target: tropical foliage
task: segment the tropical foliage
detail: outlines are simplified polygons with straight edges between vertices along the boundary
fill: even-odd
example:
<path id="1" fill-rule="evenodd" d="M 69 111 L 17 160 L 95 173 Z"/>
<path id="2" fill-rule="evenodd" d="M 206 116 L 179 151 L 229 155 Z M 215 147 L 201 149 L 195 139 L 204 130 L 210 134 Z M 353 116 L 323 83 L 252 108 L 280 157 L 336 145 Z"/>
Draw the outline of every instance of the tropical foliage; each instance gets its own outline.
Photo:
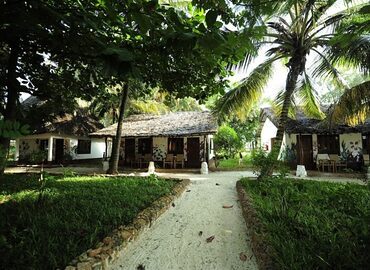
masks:
<path id="1" fill-rule="evenodd" d="M 235 130 L 231 127 L 225 124 L 220 127 L 219 128 L 214 138 L 215 149 L 217 156 L 227 158 L 234 158 L 236 154 L 237 154 L 244 149 L 244 145 L 242 141 Z"/>
<path id="2" fill-rule="evenodd" d="M 314 79 L 324 79 L 329 77 L 335 80 L 339 88 L 345 86 L 336 67 L 346 63 L 364 72 L 368 72 L 369 66 L 368 56 L 369 52 L 369 39 L 365 31 L 368 27 L 369 18 L 368 14 L 369 6 L 364 4 L 356 5 L 350 1 L 349 6 L 335 13 L 330 13 L 337 1 L 283 1 L 275 4 L 278 11 L 273 16 L 266 19 L 267 30 L 262 39 L 257 45 L 262 49 L 266 49 L 266 59 L 249 73 L 247 77 L 237 86 L 225 94 L 220 101 L 217 108 L 220 113 L 226 115 L 231 111 L 238 113 L 242 112 L 249 113 L 253 104 L 259 99 L 264 88 L 273 72 L 274 62 L 283 60 L 288 70 L 285 89 L 277 96 L 277 101 L 280 105 L 280 119 L 274 147 L 280 149 L 288 113 L 294 104 L 301 104 L 307 114 L 319 118 L 323 117 L 317 98 Z M 364 15 L 358 23 L 352 25 L 348 23 L 356 13 Z M 249 64 L 254 55 L 247 55 L 243 63 L 238 66 L 245 67 Z M 315 55 L 315 62 L 311 65 L 308 61 L 310 55 Z M 348 36 L 350 30 L 350 39 Z"/>

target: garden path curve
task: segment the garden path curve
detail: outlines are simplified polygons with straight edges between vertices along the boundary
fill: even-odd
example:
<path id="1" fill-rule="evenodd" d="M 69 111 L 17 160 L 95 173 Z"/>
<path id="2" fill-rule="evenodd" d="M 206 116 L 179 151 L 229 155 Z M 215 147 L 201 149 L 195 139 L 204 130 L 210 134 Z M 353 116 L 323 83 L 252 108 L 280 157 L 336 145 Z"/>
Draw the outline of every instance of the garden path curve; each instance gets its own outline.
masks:
<path id="1" fill-rule="evenodd" d="M 192 182 L 187 191 L 175 202 L 175 206 L 170 209 L 157 220 L 150 229 L 145 232 L 133 243 L 124 250 L 111 269 L 179 270 L 200 270 L 257 269 L 256 261 L 251 249 L 247 230 L 237 198 L 235 183 L 243 176 L 252 176 L 251 172 L 218 172 L 206 175 L 188 174 L 158 174 L 165 177 L 189 178 Z M 210 236 L 216 236 L 209 244 L 206 240 Z M 223 205 L 233 205 L 233 208 L 223 208 Z M 243 253 L 242 258 L 247 260 L 241 260 L 239 253 Z"/>

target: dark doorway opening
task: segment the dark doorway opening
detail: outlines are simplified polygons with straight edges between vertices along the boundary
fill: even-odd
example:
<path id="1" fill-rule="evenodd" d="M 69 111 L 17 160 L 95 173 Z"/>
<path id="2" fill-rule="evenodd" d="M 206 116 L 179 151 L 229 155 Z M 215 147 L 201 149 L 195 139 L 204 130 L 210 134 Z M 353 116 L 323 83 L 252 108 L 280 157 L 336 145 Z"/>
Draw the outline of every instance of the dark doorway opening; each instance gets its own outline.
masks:
<path id="1" fill-rule="evenodd" d="M 298 165 L 304 165 L 306 169 L 314 169 L 313 150 L 312 139 L 312 135 L 297 135 L 297 159 Z"/>
<path id="2" fill-rule="evenodd" d="M 55 142 L 55 161 L 56 163 L 60 163 L 64 161 L 64 139 L 56 139 Z"/>
<path id="3" fill-rule="evenodd" d="M 187 167 L 190 168 L 200 168 L 200 145 L 199 138 L 188 138 L 187 141 Z"/>
<path id="4" fill-rule="evenodd" d="M 132 166 L 135 161 L 135 139 L 125 139 L 125 151 L 124 149 L 125 157 L 124 164 L 127 165 Z"/>

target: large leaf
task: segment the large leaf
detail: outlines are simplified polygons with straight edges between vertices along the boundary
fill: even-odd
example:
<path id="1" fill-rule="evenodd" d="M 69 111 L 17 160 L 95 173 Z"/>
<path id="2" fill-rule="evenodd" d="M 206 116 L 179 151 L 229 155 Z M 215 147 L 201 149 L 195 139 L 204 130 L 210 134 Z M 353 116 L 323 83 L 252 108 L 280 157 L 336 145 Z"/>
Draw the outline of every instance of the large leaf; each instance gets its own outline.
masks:
<path id="1" fill-rule="evenodd" d="M 323 113 L 320 108 L 319 102 L 317 97 L 318 97 L 317 93 L 312 84 L 310 79 L 306 73 L 305 73 L 303 78 L 301 84 L 297 90 L 297 94 L 300 99 L 300 104 L 302 107 L 302 109 L 306 116 L 319 119 L 323 119 L 325 115 Z"/>
<path id="2" fill-rule="evenodd" d="M 334 106 L 331 115 L 332 120 L 336 122 L 344 122 L 350 125 L 356 125 L 364 122 L 370 115 L 370 81 L 367 81 L 356 86 L 346 90 L 339 100 Z"/>
<path id="3" fill-rule="evenodd" d="M 209 28 L 214 26 L 215 23 L 217 19 L 218 13 L 217 11 L 213 10 L 209 10 L 206 15 L 206 21 L 207 25 Z"/>
<path id="4" fill-rule="evenodd" d="M 241 84 L 234 88 L 229 90 L 216 104 L 215 113 L 217 113 L 221 119 L 230 114 L 231 113 L 236 113 L 240 115 L 239 113 L 248 114 L 256 103 L 260 98 L 263 90 L 268 80 L 271 76 L 272 72 L 272 65 L 275 59 L 269 59 L 261 64 L 252 71 L 248 77 L 241 82 Z"/>

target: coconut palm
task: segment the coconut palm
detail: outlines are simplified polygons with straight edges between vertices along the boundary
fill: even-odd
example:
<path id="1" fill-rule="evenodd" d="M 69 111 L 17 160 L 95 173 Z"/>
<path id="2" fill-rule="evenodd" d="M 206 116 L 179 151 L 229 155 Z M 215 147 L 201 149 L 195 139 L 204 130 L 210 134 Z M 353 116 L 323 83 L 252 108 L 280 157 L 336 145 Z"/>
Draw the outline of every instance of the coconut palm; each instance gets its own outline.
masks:
<path id="1" fill-rule="evenodd" d="M 350 48 L 350 53 L 340 48 L 340 41 L 346 39 L 345 32 L 338 30 L 345 20 L 363 9 L 363 5 L 354 5 L 332 15 L 328 15 L 328 10 L 338 1 L 323 1 L 307 0 L 305 1 L 282 1 L 280 13 L 267 22 L 267 29 L 263 41 L 259 43 L 260 48 L 268 46 L 266 53 L 266 60 L 255 68 L 238 86 L 232 89 L 223 96 L 218 103 L 217 110 L 220 114 L 227 114 L 231 111 L 236 112 L 244 111 L 248 112 L 255 103 L 261 96 L 262 91 L 273 74 L 273 66 L 278 60 L 283 60 L 288 69 L 288 73 L 285 82 L 285 88 L 278 96 L 281 107 L 278 129 L 273 152 L 276 158 L 281 145 L 286 124 L 288 113 L 295 101 L 300 103 L 309 114 L 319 118 L 323 116 L 317 98 L 317 93 L 314 88 L 314 79 L 330 78 L 335 80 L 339 88 L 345 86 L 336 67 L 345 63 L 356 68 L 361 68 L 364 73 L 369 73 L 369 62 L 364 61 L 363 57 L 370 40 L 362 35 L 353 35 L 346 48 Z M 307 65 L 307 59 L 309 55 L 315 55 L 317 61 L 312 65 Z M 245 62 L 249 62 L 252 56 L 247 56 Z M 239 66 L 245 66 L 244 62 Z"/>

